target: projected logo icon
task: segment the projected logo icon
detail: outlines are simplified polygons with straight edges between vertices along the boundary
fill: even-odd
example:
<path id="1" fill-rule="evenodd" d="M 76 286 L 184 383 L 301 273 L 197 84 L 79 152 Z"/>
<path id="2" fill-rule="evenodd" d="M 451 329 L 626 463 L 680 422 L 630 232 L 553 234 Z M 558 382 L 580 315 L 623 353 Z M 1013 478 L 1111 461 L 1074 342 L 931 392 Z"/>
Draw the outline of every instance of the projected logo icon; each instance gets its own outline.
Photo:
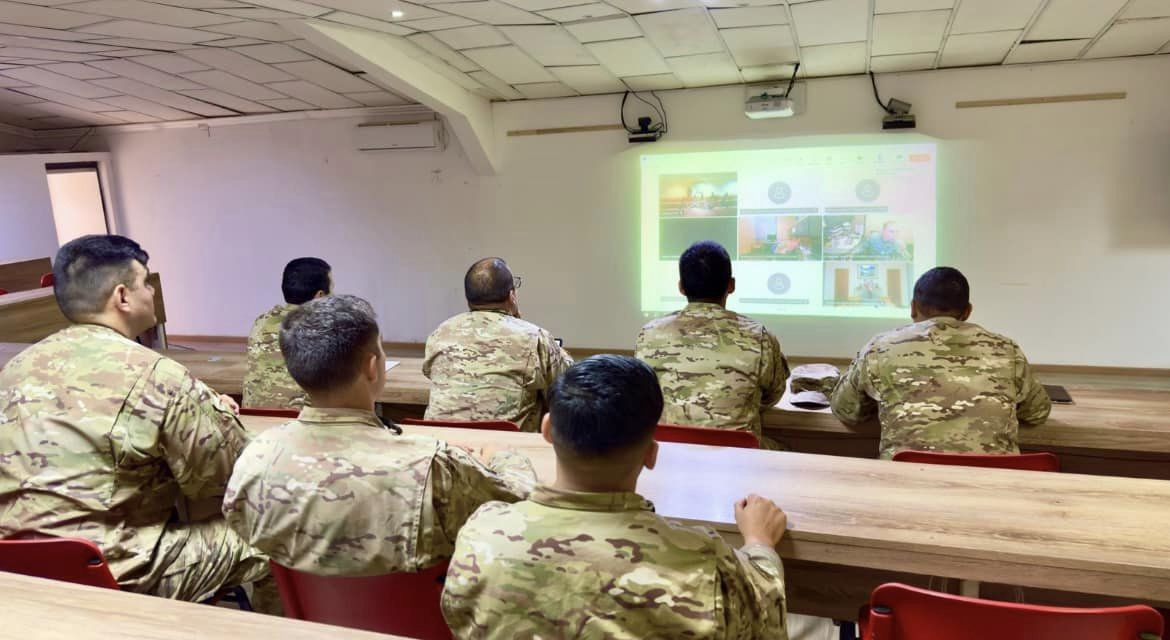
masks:
<path id="1" fill-rule="evenodd" d="M 791 198 L 792 192 L 791 188 L 786 182 L 775 182 L 770 185 L 768 191 L 768 196 L 771 201 L 776 204 L 784 204 Z"/>
<path id="2" fill-rule="evenodd" d="M 875 180 L 869 179 L 861 180 L 856 186 L 855 191 L 857 197 L 861 200 L 867 202 L 871 202 L 877 199 L 880 194 L 880 186 Z"/>
<path id="3" fill-rule="evenodd" d="M 791 287 L 791 280 L 785 273 L 774 273 L 769 278 L 767 282 L 768 289 L 774 294 L 781 295 L 788 293 Z"/>

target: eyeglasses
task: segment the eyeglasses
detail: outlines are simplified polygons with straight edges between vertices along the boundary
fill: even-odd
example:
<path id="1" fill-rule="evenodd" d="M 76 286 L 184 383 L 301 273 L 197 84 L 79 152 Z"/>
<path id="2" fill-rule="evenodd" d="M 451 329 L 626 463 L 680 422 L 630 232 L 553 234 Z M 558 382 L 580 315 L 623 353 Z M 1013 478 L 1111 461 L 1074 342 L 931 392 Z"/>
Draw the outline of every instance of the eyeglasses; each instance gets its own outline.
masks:
<path id="1" fill-rule="evenodd" d="M 521 276 L 517 275 L 513 275 L 513 289 L 519 289 L 522 285 L 523 280 Z"/>

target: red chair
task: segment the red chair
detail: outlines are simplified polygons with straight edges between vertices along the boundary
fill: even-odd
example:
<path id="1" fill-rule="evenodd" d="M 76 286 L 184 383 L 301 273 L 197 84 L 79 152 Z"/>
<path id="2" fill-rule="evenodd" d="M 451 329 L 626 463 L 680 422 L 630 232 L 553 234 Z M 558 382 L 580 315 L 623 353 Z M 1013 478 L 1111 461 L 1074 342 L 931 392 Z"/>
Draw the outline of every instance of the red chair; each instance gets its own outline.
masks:
<path id="1" fill-rule="evenodd" d="M 863 608 L 859 622 L 862 640 L 1042 640 L 1159 640 L 1163 631 L 1163 618 L 1156 610 L 1144 605 L 1107 608 L 1066 608 L 991 601 L 935 592 L 896 583 L 879 585 L 872 594 L 869 605 Z"/>
<path id="2" fill-rule="evenodd" d="M 40 287 L 49 287 L 53 286 L 55 281 L 53 273 L 50 272 L 43 275 L 40 280 Z"/>
<path id="3" fill-rule="evenodd" d="M 0 571 L 50 579 L 103 588 L 121 589 L 106 563 L 100 549 L 89 540 L 66 538 L 44 538 L 38 539 L 0 540 Z"/>
<path id="4" fill-rule="evenodd" d="M 521 430 L 518 425 L 513 422 L 507 421 L 466 421 L 444 420 L 430 420 L 411 418 L 402 418 L 399 424 L 418 426 L 449 427 L 499 431 L 521 432 Z"/>
<path id="5" fill-rule="evenodd" d="M 299 416 L 300 411 L 296 409 L 272 408 L 245 408 L 241 407 L 240 411 L 240 415 L 251 416 L 273 417 L 284 418 L 290 418 L 294 419 Z"/>
<path id="6" fill-rule="evenodd" d="M 658 424 L 655 433 L 655 440 L 662 442 L 672 442 L 743 448 L 760 449 L 760 443 L 756 436 L 748 431 L 712 428 L 667 424 Z"/>
<path id="7" fill-rule="evenodd" d="M 8 291 L 4 289 L 0 289 L 0 295 L 4 295 L 8 293 Z"/>
<path id="8" fill-rule="evenodd" d="M 1028 470 L 1035 471 L 1058 472 L 1060 468 L 1059 457 L 1052 453 L 997 454 L 947 453 L 905 450 L 896 453 L 893 457 L 894 461 L 960 466 Z"/>
<path id="9" fill-rule="evenodd" d="M 397 573 L 380 576 L 360 577 L 319 576 L 283 567 L 273 562 L 270 566 L 277 583 L 287 617 L 309 621 L 429 640 L 448 640 L 453 637 L 442 615 L 440 599 L 447 568 L 446 562 L 417 573 Z"/>

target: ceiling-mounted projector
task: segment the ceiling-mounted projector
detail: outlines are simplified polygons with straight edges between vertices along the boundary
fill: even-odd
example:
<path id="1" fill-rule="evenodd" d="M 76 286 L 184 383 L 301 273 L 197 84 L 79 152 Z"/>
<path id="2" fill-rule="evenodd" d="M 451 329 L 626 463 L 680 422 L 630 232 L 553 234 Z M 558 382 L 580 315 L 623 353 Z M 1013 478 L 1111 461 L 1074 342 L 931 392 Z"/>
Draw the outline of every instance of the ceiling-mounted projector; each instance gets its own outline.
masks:
<path id="1" fill-rule="evenodd" d="M 792 98 L 781 95 L 764 94 L 748 97 L 745 103 L 745 115 L 751 119 L 790 117 L 796 114 L 795 102 Z"/>

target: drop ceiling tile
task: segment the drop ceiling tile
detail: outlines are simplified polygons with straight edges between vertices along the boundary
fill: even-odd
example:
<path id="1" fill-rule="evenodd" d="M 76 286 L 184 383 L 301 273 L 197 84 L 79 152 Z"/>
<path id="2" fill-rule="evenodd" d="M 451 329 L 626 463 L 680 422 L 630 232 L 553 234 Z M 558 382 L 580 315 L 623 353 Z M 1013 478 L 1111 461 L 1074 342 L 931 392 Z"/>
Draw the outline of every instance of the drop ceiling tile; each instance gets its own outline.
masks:
<path id="1" fill-rule="evenodd" d="M 37 98 L 66 105 L 86 111 L 97 112 L 114 110 L 116 108 L 100 101 L 77 97 L 57 90 L 41 87 L 26 87 L 15 90 Z"/>
<path id="2" fill-rule="evenodd" d="M 720 33 L 739 67 L 744 67 L 777 64 L 798 61 L 797 49 L 792 40 L 791 32 L 788 26 L 759 26 L 728 29 L 721 29 Z"/>
<path id="3" fill-rule="evenodd" d="M 93 39 L 93 35 L 55 29 L 47 29 L 30 26 L 0 23 L 0 34 L 57 40 L 72 41 L 81 41 Z"/>
<path id="4" fill-rule="evenodd" d="M 11 105 L 29 104 L 42 102 L 44 99 L 30 94 L 8 89 L 0 88 L 0 104 Z M 25 89 L 31 89 L 34 87 L 22 87 Z"/>
<path id="5" fill-rule="evenodd" d="M 819 1 L 792 5 L 790 9 L 796 29 L 798 41 L 801 47 L 837 43 L 864 41 L 868 38 L 869 18 L 868 0 L 819 0 Z"/>
<path id="6" fill-rule="evenodd" d="M 456 69 L 438 57 L 428 53 L 423 52 L 422 56 L 418 59 L 425 64 L 460 86 L 471 91 L 482 88 L 481 84 L 466 74 Z"/>
<path id="7" fill-rule="evenodd" d="M 875 14 L 890 13 L 897 13 L 915 11 L 923 11 L 941 9 L 950 9 L 954 7 L 956 0 L 876 0 L 874 10 Z"/>
<path id="8" fill-rule="evenodd" d="M 134 61 L 161 71 L 174 74 L 178 74 L 195 71 L 207 70 L 209 67 L 190 58 L 179 54 L 156 54 L 137 57 Z"/>
<path id="9" fill-rule="evenodd" d="M 734 8 L 714 9 L 708 10 L 719 29 L 728 28 L 774 25 L 783 25 L 788 24 L 788 18 L 783 6 L 775 6 L 747 7 Z"/>
<path id="10" fill-rule="evenodd" d="M 516 90 L 520 92 L 525 98 L 535 99 L 574 96 L 578 95 L 576 91 L 559 82 L 545 82 L 543 83 L 519 84 L 515 85 Z"/>
<path id="11" fill-rule="evenodd" d="M 1115 14 L 1126 4 L 1127 0 L 1050 0 L 1036 22 L 1028 32 L 1025 41 L 1088 38 L 1095 37 L 1112 19 Z"/>
<path id="12" fill-rule="evenodd" d="M 395 12 L 403 12 L 402 20 L 417 20 L 443 17 L 444 13 L 412 3 L 403 2 L 399 0 L 321 0 L 320 4 L 324 4 L 331 8 L 336 10 L 368 17 L 379 20 L 396 22 L 401 20 L 395 17 Z"/>
<path id="13" fill-rule="evenodd" d="M 248 20 L 277 21 L 280 20 L 299 19 L 303 17 L 298 14 L 291 13 L 269 8 L 245 8 L 241 9 L 221 9 L 213 10 L 214 14 L 226 16 L 229 18 Z"/>
<path id="14" fill-rule="evenodd" d="M 793 76 L 794 64 L 772 64 L 768 65 L 762 65 L 743 67 L 739 70 L 746 83 L 750 83 L 780 80 L 788 80 Z"/>
<path id="15" fill-rule="evenodd" d="M 190 97 L 240 113 L 269 113 L 277 110 L 275 108 L 256 102 L 244 99 L 221 91 L 210 89 L 200 89 L 183 91 L 181 93 Z"/>
<path id="16" fill-rule="evenodd" d="M 194 28 L 237 21 L 237 19 L 203 11 L 167 6 L 141 0 L 91 0 L 69 5 L 69 10 L 109 17 L 120 18 L 176 27 Z"/>
<path id="17" fill-rule="evenodd" d="M 801 47 L 802 63 L 800 70 L 802 76 L 811 77 L 820 77 L 864 73 L 866 66 L 866 42 Z"/>
<path id="18" fill-rule="evenodd" d="M 133 49 L 126 48 L 128 49 L 117 49 L 103 52 L 102 56 L 124 58 L 131 57 L 135 57 L 152 54 L 157 52 L 151 50 Z"/>
<path id="19" fill-rule="evenodd" d="M 82 63 L 62 63 L 58 64 L 46 65 L 43 68 L 47 70 L 81 80 L 113 77 L 117 75 Z"/>
<path id="20" fill-rule="evenodd" d="M 375 91 L 379 88 L 365 80 L 327 63 L 317 60 L 309 61 L 277 64 L 273 66 L 285 72 L 330 90 L 341 93 Z"/>
<path id="21" fill-rule="evenodd" d="M 1170 41 L 1170 18 L 1153 18 L 1135 21 L 1115 23 L 1094 43 L 1084 55 L 1084 59 L 1154 54 Z"/>
<path id="22" fill-rule="evenodd" d="M 29 86 L 30 83 L 2 76 L 0 76 L 0 88 L 25 86 Z M 3 64 L 1 70 L 21 68 L 21 65 Z"/>
<path id="23" fill-rule="evenodd" d="M 471 72 L 468 75 L 472 78 L 501 96 L 506 99 L 522 99 L 524 96 L 517 91 L 510 85 L 491 74 L 482 70 Z"/>
<path id="24" fill-rule="evenodd" d="M 323 17 L 322 19 L 376 31 L 393 35 L 405 35 L 414 33 L 414 30 L 403 25 L 367 17 L 360 15 L 343 12 L 336 12 Z"/>
<path id="25" fill-rule="evenodd" d="M 1170 53 L 1170 43 L 1169 43 L 1161 49 L 1158 53 L 1161 54 L 1165 54 Z"/>
<path id="26" fill-rule="evenodd" d="M 264 44 L 264 41 L 258 40 L 253 38 L 233 37 L 227 38 L 220 38 L 200 43 L 201 46 L 224 48 L 228 48 L 252 45 Z"/>
<path id="27" fill-rule="evenodd" d="M 220 34 L 250 38 L 263 41 L 284 42 L 297 39 L 296 35 L 275 24 L 259 21 L 250 21 L 210 26 L 205 29 L 215 33 L 211 35 Z M 205 42 L 213 38 L 205 38 Z"/>
<path id="28" fill-rule="evenodd" d="M 783 4 L 774 0 L 705 0 L 701 3 L 709 8 L 743 8 L 761 6 L 779 6 Z"/>
<path id="29" fill-rule="evenodd" d="M 258 45 L 234 48 L 236 52 L 241 53 L 258 61 L 268 64 L 309 60 L 313 57 L 299 49 L 283 44 L 270 43 Z"/>
<path id="30" fill-rule="evenodd" d="M 0 35 L 0 46 L 15 47 L 24 47 L 36 49 L 44 49 L 61 52 L 82 53 L 100 53 L 114 48 L 113 46 L 107 45 L 59 40 L 53 40 L 45 38 L 34 38 L 18 36 Z"/>
<path id="31" fill-rule="evenodd" d="M 0 0 L 0 17 L 4 22 L 9 24 L 50 29 L 70 29 L 103 21 L 108 18 L 81 13 Z"/>
<path id="32" fill-rule="evenodd" d="M 731 58 L 727 53 L 722 52 L 712 54 L 667 58 L 667 62 L 677 77 L 683 82 L 686 87 L 701 87 L 740 83 L 741 77 L 738 69 Z"/>
<path id="33" fill-rule="evenodd" d="M 312 110 L 316 108 L 312 105 L 302 101 L 290 98 L 263 101 L 263 103 L 281 111 L 289 111 Z"/>
<path id="34" fill-rule="evenodd" d="M 525 11 L 535 12 L 578 5 L 587 0 L 507 0 L 507 3 Z"/>
<path id="35" fill-rule="evenodd" d="M 100 55 L 92 54 L 69 53 L 49 50 L 24 47 L 9 47 L 0 48 L 0 55 L 9 58 L 19 58 L 33 60 L 72 62 L 84 62 L 103 59 Z"/>
<path id="36" fill-rule="evenodd" d="M 92 81 L 107 88 L 186 111 L 209 117 L 232 115 L 232 112 L 171 92 L 127 78 L 115 78 L 111 79 L 101 79 Z"/>
<path id="37" fill-rule="evenodd" d="M 940 61 L 940 67 L 987 65 L 998 64 L 1002 62 L 1023 31 L 1021 30 L 952 35 L 947 38 Z"/>
<path id="38" fill-rule="evenodd" d="M 431 31 L 443 29 L 452 29 L 479 24 L 473 20 L 458 16 L 444 16 L 435 18 L 410 21 L 403 23 L 407 26 L 418 31 Z"/>
<path id="39" fill-rule="evenodd" d="M 103 102 L 123 108 L 144 113 L 162 120 L 184 120 L 194 118 L 193 114 L 135 96 L 118 96 L 103 99 Z"/>
<path id="40" fill-rule="evenodd" d="M 157 39 L 157 41 L 185 44 L 192 44 L 214 38 L 215 34 L 200 30 L 159 25 L 131 20 L 116 20 L 88 25 L 81 30 L 88 33 L 135 39 Z"/>
<path id="41" fill-rule="evenodd" d="M 206 87 L 215 88 L 240 97 L 251 100 L 261 100 L 278 99 L 284 96 L 265 85 L 258 84 L 221 70 L 215 70 L 186 73 L 185 77 Z"/>
<path id="42" fill-rule="evenodd" d="M 157 122 L 161 119 L 134 111 L 121 110 L 119 111 L 113 111 L 103 112 L 103 115 L 120 120 L 126 123 L 142 123 Z"/>
<path id="43" fill-rule="evenodd" d="M 977 2 L 962 2 L 949 33 L 954 34 L 977 33 L 1010 30 L 1023 30 L 1043 0 L 981 0 Z"/>
<path id="44" fill-rule="evenodd" d="M 350 68 L 348 62 L 337 57 L 305 40 L 298 40 L 286 43 L 308 54 L 314 58 L 323 60 L 341 68 L 354 72 L 359 70 Z"/>
<path id="45" fill-rule="evenodd" d="M 467 50 L 465 54 L 484 69 L 503 80 L 511 84 L 541 82 L 552 80 L 553 76 L 542 66 L 523 53 L 518 47 L 512 46 L 495 47 Z"/>
<path id="46" fill-rule="evenodd" d="M 232 0 L 151 0 L 160 4 L 195 9 L 237 8 L 245 8 L 250 5 Z M 260 1 L 254 4 L 262 4 Z"/>
<path id="47" fill-rule="evenodd" d="M 101 38 L 95 39 L 94 35 L 86 34 L 86 37 L 97 43 L 112 46 L 171 52 L 191 45 L 188 43 L 180 43 L 168 42 L 130 38 Z"/>
<path id="48" fill-rule="evenodd" d="M 877 73 L 887 73 L 929 69 L 933 68 L 937 53 L 929 53 L 905 54 L 878 56 L 870 58 L 870 71 Z"/>
<path id="49" fill-rule="evenodd" d="M 457 50 L 482 47 L 506 45 L 511 43 L 496 27 L 485 25 L 474 26 L 433 32 L 433 36 L 449 46 Z"/>
<path id="50" fill-rule="evenodd" d="M 4 57 L 0 56 L 0 62 L 5 63 L 12 64 L 18 67 L 31 66 L 45 66 L 59 61 L 26 58 L 12 57 Z"/>
<path id="51" fill-rule="evenodd" d="M 440 58 L 460 71 L 467 72 L 479 69 L 479 65 L 441 41 L 434 35 L 427 33 L 418 33 L 406 38 L 411 42 Z"/>
<path id="52" fill-rule="evenodd" d="M 287 12 L 309 17 L 316 17 L 328 13 L 330 9 L 314 4 L 297 0 L 249 0 L 249 4 Z"/>
<path id="53" fill-rule="evenodd" d="M 643 35 L 639 27 L 632 18 L 623 16 L 573 24 L 564 25 L 569 32 L 581 42 L 585 43 L 624 39 L 641 37 Z"/>
<path id="54" fill-rule="evenodd" d="M 585 46 L 609 71 L 619 77 L 641 75 L 665 74 L 671 72 L 664 60 L 645 38 L 635 38 L 631 39 L 590 43 Z"/>
<path id="55" fill-rule="evenodd" d="M 345 97 L 356 101 L 366 106 L 374 107 L 385 106 L 392 106 L 409 104 L 409 101 L 395 94 L 383 91 L 373 91 L 369 92 L 345 93 Z"/>
<path id="56" fill-rule="evenodd" d="M 1081 52 L 1091 40 L 1085 39 L 1029 43 L 1025 42 L 1019 44 L 1008 55 L 1004 62 L 1006 64 L 1018 64 L 1077 59 Z"/>
<path id="57" fill-rule="evenodd" d="M 102 98 L 118 94 L 102 86 L 96 85 L 88 81 L 79 80 L 39 68 L 26 67 L 18 69 L 11 69 L 0 73 L 2 75 L 32 84 L 55 89 L 80 97 L 91 98 Z"/>
<path id="58" fill-rule="evenodd" d="M 671 73 L 659 74 L 635 76 L 630 76 L 621 78 L 631 91 L 651 91 L 676 89 L 684 87 L 682 81 Z"/>
<path id="59" fill-rule="evenodd" d="M 664 57 L 672 57 L 720 52 L 724 51 L 723 45 L 705 8 L 692 8 L 639 15 L 635 19 L 651 42 Z"/>
<path id="60" fill-rule="evenodd" d="M 934 52 L 939 50 L 945 30 L 951 13 L 948 9 L 939 11 L 916 12 L 876 15 L 873 22 L 873 40 L 870 53 L 875 56 L 911 53 Z"/>
<path id="61" fill-rule="evenodd" d="M 559 25 L 529 25 L 525 26 L 501 26 L 501 31 L 525 52 L 539 63 L 546 66 L 567 66 L 590 65 L 597 62 L 582 45 Z"/>
<path id="62" fill-rule="evenodd" d="M 30 121 L 28 128 L 34 130 L 70 129 L 92 126 L 96 123 L 86 121 L 78 120 L 74 118 L 62 117 L 55 117 L 38 118 Z"/>
<path id="63" fill-rule="evenodd" d="M 603 67 L 599 65 L 556 67 L 548 70 L 563 83 L 582 94 L 596 94 L 621 92 L 626 89 L 625 85 L 616 77 Z"/>
<path id="64" fill-rule="evenodd" d="M 600 2 L 539 11 L 538 13 L 546 18 L 560 23 L 618 15 L 623 15 L 622 11 L 608 4 Z"/>
<path id="65" fill-rule="evenodd" d="M 474 1 L 430 5 L 438 9 L 484 23 L 496 25 L 544 24 L 549 23 L 547 19 L 533 13 L 525 11 L 496 0 Z"/>
<path id="66" fill-rule="evenodd" d="M 159 71 L 148 66 L 129 60 L 110 60 L 90 63 L 95 67 L 119 76 L 128 77 L 167 90 L 178 90 L 197 89 L 201 87 L 187 79 Z"/>
<path id="67" fill-rule="evenodd" d="M 121 121 L 104 115 L 100 113 L 94 113 L 62 104 L 49 102 L 38 105 L 39 109 L 88 124 L 97 125 L 102 125 L 121 124 Z"/>
<path id="68" fill-rule="evenodd" d="M 702 6 L 698 0 L 609 0 L 609 3 L 626 12 L 632 14 L 636 14 L 687 8 L 699 6 Z"/>
<path id="69" fill-rule="evenodd" d="M 1132 0 L 1126 7 L 1120 16 L 1120 19 L 1130 19 L 1160 17 L 1165 17 L 1170 16 L 1170 0 Z"/>
<path id="70" fill-rule="evenodd" d="M 274 83 L 269 86 L 287 95 L 323 109 L 335 109 L 361 107 L 360 103 L 308 82 L 302 81 L 284 82 Z"/>
<path id="71" fill-rule="evenodd" d="M 225 71 L 250 81 L 260 83 L 295 80 L 294 76 L 274 66 L 262 63 L 235 50 L 214 48 L 184 50 L 181 54 L 202 64 Z"/>

